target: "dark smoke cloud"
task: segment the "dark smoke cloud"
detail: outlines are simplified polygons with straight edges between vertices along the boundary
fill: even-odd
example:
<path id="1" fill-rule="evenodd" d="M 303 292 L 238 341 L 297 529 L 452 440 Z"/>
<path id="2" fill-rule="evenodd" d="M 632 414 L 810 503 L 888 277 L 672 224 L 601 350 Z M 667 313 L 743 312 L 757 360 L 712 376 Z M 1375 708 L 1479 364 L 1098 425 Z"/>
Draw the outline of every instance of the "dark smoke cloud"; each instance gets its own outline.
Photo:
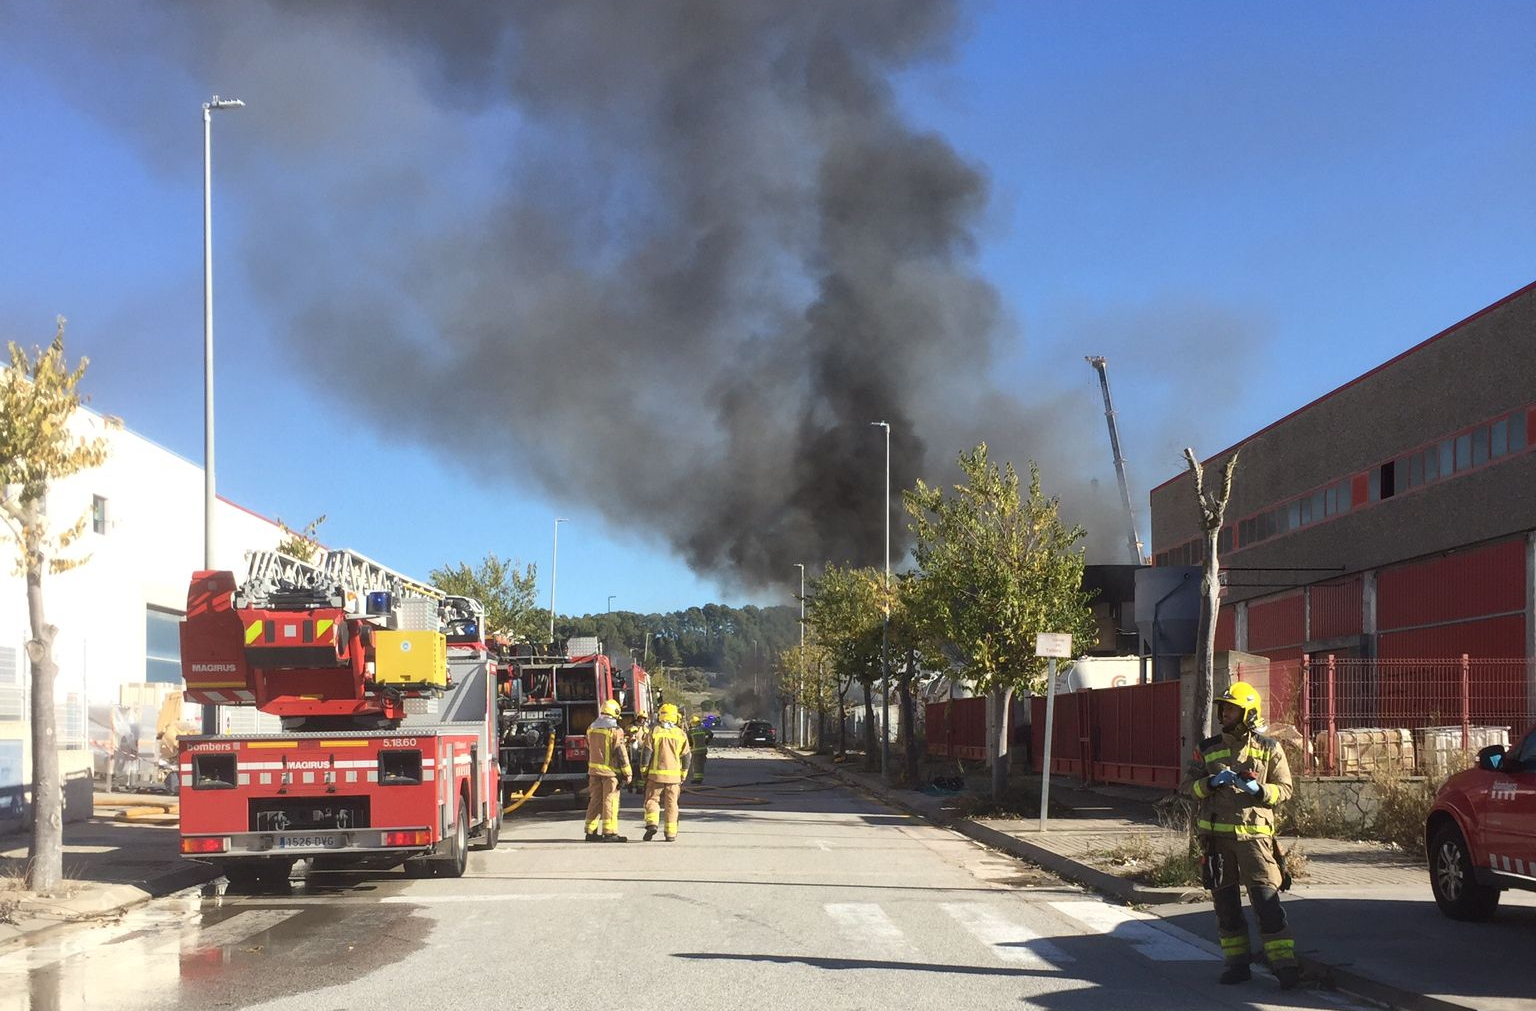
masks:
<path id="1" fill-rule="evenodd" d="M 263 207 L 244 254 L 265 300 L 286 316 L 288 341 L 334 361 L 325 390 L 347 389 L 378 428 L 461 454 L 464 464 L 534 482 L 558 500 L 583 502 L 616 527 L 661 537 L 694 568 L 742 588 L 781 584 L 793 575 L 786 558 L 873 565 L 882 557 L 881 419 L 892 423 L 892 484 L 898 489 L 950 474 L 955 453 L 985 438 L 999 459 L 1037 459 L 1074 519 L 1090 524 L 1094 552 L 1119 561 L 1121 520 L 1096 391 L 1088 368 L 1025 388 L 1001 389 L 990 379 L 999 343 L 1016 336 L 994 289 L 974 268 L 975 239 L 988 199 L 986 176 L 939 137 L 912 128 L 895 99 L 893 80 L 919 62 L 944 57 L 957 30 L 958 4 L 933 0 L 568 0 L 516 3 L 351 0 L 213 5 L 183 1 L 113 5 L 113 17 L 60 13 L 71 35 L 134 83 L 152 62 L 196 82 L 210 81 L 249 100 L 241 132 L 260 132 L 265 169 L 241 180 Z M 162 101 L 135 83 L 99 113 L 133 123 L 133 104 Z M 892 533 L 904 554 L 899 503 Z"/>

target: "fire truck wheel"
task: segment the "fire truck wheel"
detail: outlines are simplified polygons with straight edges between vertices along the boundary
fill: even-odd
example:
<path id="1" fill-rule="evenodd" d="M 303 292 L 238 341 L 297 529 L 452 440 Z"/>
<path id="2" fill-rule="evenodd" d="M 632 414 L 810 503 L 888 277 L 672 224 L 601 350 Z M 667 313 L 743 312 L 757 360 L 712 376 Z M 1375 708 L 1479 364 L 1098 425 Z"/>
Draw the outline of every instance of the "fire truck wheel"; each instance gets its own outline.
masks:
<path id="1" fill-rule="evenodd" d="M 456 822 L 453 831 L 453 841 L 449 855 L 441 860 L 434 868 L 438 877 L 461 878 L 467 868 L 468 848 L 468 815 L 466 802 L 460 797 Z"/>

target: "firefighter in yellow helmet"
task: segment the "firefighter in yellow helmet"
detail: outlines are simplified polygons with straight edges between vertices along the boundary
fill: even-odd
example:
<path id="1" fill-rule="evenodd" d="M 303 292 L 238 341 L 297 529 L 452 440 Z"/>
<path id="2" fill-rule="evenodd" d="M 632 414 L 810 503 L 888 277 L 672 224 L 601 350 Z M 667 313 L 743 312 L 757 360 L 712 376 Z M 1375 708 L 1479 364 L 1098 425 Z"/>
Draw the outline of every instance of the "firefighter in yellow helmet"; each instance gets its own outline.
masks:
<path id="1" fill-rule="evenodd" d="M 689 781 L 693 784 L 703 784 L 709 744 L 713 737 L 712 731 L 704 725 L 701 716 L 695 715 L 691 718 L 688 734 L 692 755 Z"/>
<path id="2" fill-rule="evenodd" d="M 1220 983 L 1235 984 L 1251 979 L 1250 929 L 1242 909 L 1239 887 L 1245 886 L 1258 920 L 1265 958 L 1284 990 L 1296 987 L 1301 975 L 1279 895 L 1288 885 L 1275 836 L 1276 809 L 1292 796 L 1292 782 L 1286 756 L 1278 741 L 1262 735 L 1260 694 L 1249 683 L 1238 681 L 1228 688 L 1213 702 L 1222 732 L 1199 743 L 1179 792 L 1197 801 L 1197 828 L 1203 849 L 1202 871 L 1205 885 L 1211 890 L 1225 962 Z"/>
<path id="3" fill-rule="evenodd" d="M 602 703 L 599 717 L 590 724 L 586 733 L 588 755 L 589 801 L 585 825 L 586 842 L 628 842 L 627 838 L 617 833 L 620 785 L 628 785 L 631 778 L 631 768 L 625 742 L 624 732 L 617 722 L 621 709 L 618 700 L 610 699 Z"/>
<path id="4" fill-rule="evenodd" d="M 663 704 L 658 711 L 659 724 L 650 733 L 649 759 L 644 771 L 645 781 L 644 813 L 645 823 L 644 841 L 651 841 L 664 820 L 664 840 L 674 842 L 678 831 L 679 803 L 682 782 L 686 773 L 691 753 L 688 736 L 679 726 L 680 716 L 676 705 Z"/>
<path id="5" fill-rule="evenodd" d="M 633 772 L 633 779 L 629 788 L 630 793 L 643 794 L 645 773 L 651 728 L 646 714 L 642 712 L 635 715 L 627 732 L 627 747 Z"/>

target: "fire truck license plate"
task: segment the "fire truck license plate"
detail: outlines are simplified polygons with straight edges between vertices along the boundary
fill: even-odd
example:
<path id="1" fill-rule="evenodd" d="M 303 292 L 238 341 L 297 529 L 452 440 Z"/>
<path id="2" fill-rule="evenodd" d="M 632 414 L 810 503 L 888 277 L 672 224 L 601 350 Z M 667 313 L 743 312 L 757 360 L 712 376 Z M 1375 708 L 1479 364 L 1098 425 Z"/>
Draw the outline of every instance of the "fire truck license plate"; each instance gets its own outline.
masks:
<path id="1" fill-rule="evenodd" d="M 276 848 L 288 849 L 341 848 L 343 839 L 339 836 L 305 835 L 285 835 L 276 836 Z"/>

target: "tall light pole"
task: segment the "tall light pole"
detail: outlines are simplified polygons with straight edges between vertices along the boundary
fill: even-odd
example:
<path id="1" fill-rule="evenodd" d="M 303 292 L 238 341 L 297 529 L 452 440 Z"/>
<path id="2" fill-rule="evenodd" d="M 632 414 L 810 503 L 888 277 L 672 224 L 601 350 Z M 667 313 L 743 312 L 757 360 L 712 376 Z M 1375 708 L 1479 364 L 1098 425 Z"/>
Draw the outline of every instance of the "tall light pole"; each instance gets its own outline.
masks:
<path id="1" fill-rule="evenodd" d="M 616 594 L 611 594 L 607 596 L 607 605 L 605 613 L 611 613 L 611 606 L 612 600 L 616 598 Z"/>
<path id="2" fill-rule="evenodd" d="M 890 424 L 884 421 L 870 423 L 884 429 L 885 443 L 885 555 L 882 641 L 883 707 L 881 753 L 881 768 L 883 777 L 889 782 L 889 720 L 890 702 L 888 638 L 890 605 Z"/>
<path id="3" fill-rule="evenodd" d="M 797 687 L 802 686 L 805 674 L 805 563 L 793 563 L 800 571 L 800 586 L 799 599 L 800 611 L 799 626 L 800 634 L 799 657 L 799 669 L 796 680 Z M 796 706 L 802 713 L 796 715 L 796 743 L 803 746 L 804 743 L 800 725 L 804 708 L 797 696 L 795 700 Z"/>
<path id="4" fill-rule="evenodd" d="M 555 622 L 555 600 L 558 559 L 558 535 L 559 525 L 569 520 L 565 518 L 556 518 L 554 522 L 551 576 L 549 633 L 549 641 L 552 649 L 555 642 L 554 626 Z"/>
<path id="5" fill-rule="evenodd" d="M 205 438 L 204 569 L 213 569 L 215 488 L 213 297 L 211 198 L 211 115 L 213 111 L 244 107 L 241 100 L 221 99 L 216 95 L 202 105 L 204 132 L 204 333 Z M 212 704 L 203 706 L 203 732 L 209 735 L 218 733 L 218 708 Z"/>

